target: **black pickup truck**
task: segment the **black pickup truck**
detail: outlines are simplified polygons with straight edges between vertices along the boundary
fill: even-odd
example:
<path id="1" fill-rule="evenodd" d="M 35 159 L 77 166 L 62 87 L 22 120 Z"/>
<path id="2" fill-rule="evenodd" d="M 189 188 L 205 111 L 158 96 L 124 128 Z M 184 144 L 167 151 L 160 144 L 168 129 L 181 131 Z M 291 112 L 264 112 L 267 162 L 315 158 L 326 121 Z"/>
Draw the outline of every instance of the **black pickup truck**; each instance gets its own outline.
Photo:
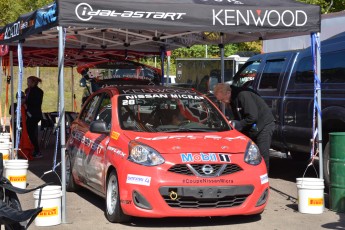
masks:
<path id="1" fill-rule="evenodd" d="M 314 98 L 314 77 L 313 73 L 311 51 L 309 47 L 304 50 L 291 51 L 261 54 L 251 57 L 236 74 L 232 84 L 236 86 L 247 87 L 251 87 L 259 93 L 266 101 L 271 108 L 276 120 L 276 129 L 273 135 L 272 144 L 272 149 L 291 154 L 292 159 L 305 160 L 309 159 L 311 147 Z M 329 132 L 345 132 L 345 33 L 342 33 L 321 43 L 321 97 L 323 138 L 324 174 L 325 184 L 329 185 Z"/>

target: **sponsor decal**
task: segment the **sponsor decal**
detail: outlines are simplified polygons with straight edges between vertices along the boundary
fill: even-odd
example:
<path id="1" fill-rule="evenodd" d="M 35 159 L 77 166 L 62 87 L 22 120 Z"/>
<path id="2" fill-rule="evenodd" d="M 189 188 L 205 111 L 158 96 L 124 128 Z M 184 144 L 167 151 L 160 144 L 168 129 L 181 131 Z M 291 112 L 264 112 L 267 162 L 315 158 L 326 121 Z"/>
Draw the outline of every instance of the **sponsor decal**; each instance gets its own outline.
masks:
<path id="1" fill-rule="evenodd" d="M 118 139 L 120 135 L 120 133 L 113 131 L 111 133 L 111 138 L 115 140 L 119 140 Z"/>
<path id="2" fill-rule="evenodd" d="M 227 154 L 218 154 L 220 162 L 231 162 L 230 156 Z"/>
<path id="3" fill-rule="evenodd" d="M 208 153 L 210 154 L 203 153 L 197 154 L 187 153 L 184 153 L 180 154 L 183 163 L 184 162 L 203 162 L 207 161 L 216 162 L 218 161 L 215 153 Z"/>
<path id="4" fill-rule="evenodd" d="M 264 10 L 260 9 L 254 10 L 238 10 L 224 9 L 216 11 L 217 10 L 213 9 L 213 25 L 232 26 L 241 26 L 245 25 L 247 26 L 254 25 L 257 27 L 266 27 L 268 26 L 275 27 L 279 26 L 284 27 L 293 27 L 291 26 L 301 27 L 305 25 L 308 20 L 308 16 L 304 11 L 300 10 L 286 10 L 282 11 L 274 10 Z"/>
<path id="5" fill-rule="evenodd" d="M 128 99 L 137 99 L 154 98 L 164 98 L 185 99 L 203 100 L 204 98 L 205 97 L 195 95 L 179 94 L 169 94 L 171 95 L 165 94 L 145 94 L 141 95 L 126 95 L 125 98 Z M 126 99 L 125 101 L 124 99 L 123 104 L 126 105 L 128 105 L 128 102 L 125 104 Z"/>
<path id="6" fill-rule="evenodd" d="M 118 155 L 122 157 L 125 157 L 126 155 L 124 152 L 119 149 L 114 147 L 108 146 L 108 148 L 107 149 L 113 153 L 116 153 L 114 154 Z"/>
<path id="7" fill-rule="evenodd" d="M 238 140 L 242 140 L 246 141 L 246 137 L 242 136 L 238 136 L 239 137 L 229 138 L 231 137 L 226 137 L 223 139 L 230 141 L 237 140 L 240 139 Z"/>
<path id="8" fill-rule="evenodd" d="M 50 24 L 56 21 L 57 20 L 56 3 L 54 3 L 52 7 L 50 7 L 48 11 L 42 11 L 38 10 L 36 15 L 35 28 L 39 28 L 46 25 Z"/>
<path id="9" fill-rule="evenodd" d="M 229 179 L 219 179 L 203 178 L 198 178 L 194 179 L 184 179 L 183 178 L 182 183 L 187 184 L 207 184 L 205 183 L 214 184 L 233 184 L 234 182 L 233 180 Z"/>
<path id="10" fill-rule="evenodd" d="M 174 89 L 170 88 L 164 89 L 143 88 L 144 89 L 130 89 L 122 90 L 121 94 L 140 94 L 144 93 L 161 94 L 165 94 L 163 93 L 172 94 L 196 94 L 196 92 L 192 90 L 186 89 Z"/>
<path id="11" fill-rule="evenodd" d="M 21 175 L 23 176 L 9 176 L 8 179 L 12 182 L 26 182 L 26 175 Z"/>
<path id="12" fill-rule="evenodd" d="M 57 216 L 58 214 L 58 208 L 57 206 L 55 207 L 47 208 L 43 208 L 41 212 L 37 215 L 40 217 L 48 217 Z"/>
<path id="13" fill-rule="evenodd" d="M 20 32 L 20 27 L 21 29 L 20 23 L 19 21 L 14 23 L 10 26 L 6 27 L 6 32 L 5 30 L 4 38 L 2 39 L 6 40 L 14 37 L 19 36 Z"/>
<path id="14" fill-rule="evenodd" d="M 151 178 L 151 177 L 144 176 L 138 175 L 128 174 L 127 177 L 126 183 L 130 184 L 134 184 L 141 185 L 150 186 Z"/>
<path id="15" fill-rule="evenodd" d="M 260 176 L 261 184 L 269 183 L 268 182 L 268 176 L 269 175 L 265 174 Z"/>
<path id="16" fill-rule="evenodd" d="M 96 151 L 97 154 L 101 153 L 101 152 L 104 148 L 103 146 L 96 142 L 95 142 L 89 138 L 85 137 L 83 133 L 78 131 L 74 131 L 76 132 L 72 132 L 72 136 L 76 141 L 77 142 L 81 142 L 79 143 L 86 145 L 84 146 L 89 147 L 94 151 Z M 75 141 L 70 140 L 69 144 L 70 143 L 71 144 Z"/>
<path id="17" fill-rule="evenodd" d="M 323 206 L 323 198 L 308 198 L 308 206 Z"/>
<path id="18" fill-rule="evenodd" d="M 225 154 L 207 153 L 200 153 L 196 154 L 188 153 L 182 153 L 180 154 L 182 162 L 231 162 L 230 156 L 229 154 Z"/>
<path id="19" fill-rule="evenodd" d="M 238 5 L 245 4 L 242 1 L 234 0 L 194 0 L 195 3 L 211 5 Z"/>
<path id="20" fill-rule="evenodd" d="M 132 200 L 120 200 L 120 203 L 123 204 L 129 205 L 132 204 Z"/>
<path id="21" fill-rule="evenodd" d="M 170 140 L 170 139 L 174 140 L 175 139 L 179 140 L 183 139 L 196 140 L 214 140 L 212 141 L 223 140 L 232 141 L 237 139 L 245 141 L 247 141 L 247 138 L 243 136 L 235 137 L 236 138 L 223 137 L 215 135 L 196 136 L 192 135 L 174 135 L 170 136 L 166 136 L 148 137 L 140 137 L 140 136 L 135 138 L 136 140 L 141 139 L 152 141 L 166 140 Z"/>
<path id="22" fill-rule="evenodd" d="M 114 17 L 124 18 L 147 19 L 159 19 L 175 21 L 176 20 L 181 20 L 186 13 L 180 12 L 160 12 L 148 11 L 150 12 L 144 11 L 123 11 L 104 9 L 93 9 L 91 5 L 87 3 L 81 3 L 76 6 L 75 11 L 76 16 L 82 21 L 87 21 L 91 20 L 94 16 L 107 18 L 108 17 L 116 18 Z"/>
<path id="23" fill-rule="evenodd" d="M 9 160 L 9 154 L 3 154 L 3 160 Z"/>

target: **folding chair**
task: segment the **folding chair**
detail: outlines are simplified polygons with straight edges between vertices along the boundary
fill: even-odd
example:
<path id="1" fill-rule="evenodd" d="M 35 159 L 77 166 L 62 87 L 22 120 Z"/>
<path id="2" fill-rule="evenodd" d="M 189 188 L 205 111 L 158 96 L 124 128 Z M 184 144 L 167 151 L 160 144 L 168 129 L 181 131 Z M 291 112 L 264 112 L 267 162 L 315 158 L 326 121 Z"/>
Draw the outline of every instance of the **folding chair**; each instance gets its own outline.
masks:
<path id="1" fill-rule="evenodd" d="M 42 115 L 41 126 L 41 130 L 43 130 L 43 132 L 40 141 L 40 145 L 46 147 L 47 137 L 50 136 L 52 131 L 54 127 L 54 124 L 49 116 L 49 113 L 43 113 Z"/>
<path id="2" fill-rule="evenodd" d="M 46 113 L 47 118 L 49 122 L 49 126 L 46 137 L 45 136 L 44 144 L 44 148 L 48 148 L 47 147 L 50 142 L 50 141 L 52 134 L 56 134 L 54 133 L 55 125 L 56 121 L 55 123 L 56 116 L 53 116 L 52 113 Z"/>
<path id="3" fill-rule="evenodd" d="M 6 230 L 24 230 L 28 228 L 33 221 L 42 210 L 40 206 L 42 188 L 49 184 L 44 184 L 32 189 L 24 189 L 18 188 L 13 186 L 9 180 L 3 176 L 3 156 L 0 152 L 0 212 L 0 230 L 2 225 L 4 225 Z M 40 189 L 38 205 L 38 208 L 30 209 L 26 210 L 22 210 L 20 202 L 18 198 L 17 194 L 24 194 L 33 191 L 37 189 Z"/>

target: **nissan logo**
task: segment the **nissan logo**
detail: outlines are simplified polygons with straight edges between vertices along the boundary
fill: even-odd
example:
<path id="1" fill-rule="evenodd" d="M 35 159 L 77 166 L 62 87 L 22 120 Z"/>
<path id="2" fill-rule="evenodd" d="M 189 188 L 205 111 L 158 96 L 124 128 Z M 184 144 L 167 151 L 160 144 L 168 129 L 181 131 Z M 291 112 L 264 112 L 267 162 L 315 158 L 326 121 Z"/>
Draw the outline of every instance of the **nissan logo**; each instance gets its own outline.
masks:
<path id="1" fill-rule="evenodd" d="M 214 168 L 210 165 L 206 164 L 208 165 L 204 165 L 202 168 L 203 173 L 207 175 L 209 175 L 213 173 L 214 172 Z"/>

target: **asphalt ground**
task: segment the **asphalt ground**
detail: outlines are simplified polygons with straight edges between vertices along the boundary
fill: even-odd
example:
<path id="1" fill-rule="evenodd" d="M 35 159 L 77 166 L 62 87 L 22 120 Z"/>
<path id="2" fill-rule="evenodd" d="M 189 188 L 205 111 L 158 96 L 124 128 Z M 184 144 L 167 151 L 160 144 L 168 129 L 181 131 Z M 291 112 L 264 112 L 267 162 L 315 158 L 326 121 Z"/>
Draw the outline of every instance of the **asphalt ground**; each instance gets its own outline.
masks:
<path id="1" fill-rule="evenodd" d="M 105 206 L 105 201 L 98 196 L 84 189 L 81 190 L 77 193 L 66 193 L 66 221 L 58 225 L 45 227 L 37 226 L 33 222 L 28 229 L 47 229 L 56 230 L 69 229 L 77 230 L 100 229 L 104 230 L 111 229 L 160 229 L 158 228 L 185 230 L 189 229 L 198 230 L 252 229 L 259 230 L 301 229 L 305 230 L 310 229 L 345 229 L 345 213 L 338 213 L 329 209 L 329 197 L 326 190 L 324 195 L 325 207 L 322 214 L 303 214 L 298 211 L 296 178 L 302 177 L 306 168 L 306 164 L 302 162 L 296 162 L 290 159 L 283 159 L 276 157 L 271 158 L 269 179 L 270 187 L 270 196 L 265 210 L 261 215 L 249 216 L 244 216 L 189 218 L 165 218 L 159 219 L 133 218 L 130 223 L 122 224 L 109 223 L 106 219 L 104 214 Z M 40 159 L 35 159 L 29 163 L 29 169 L 27 177 L 28 188 L 34 187 L 46 182 L 52 182 L 59 185 L 60 167 L 56 169 L 56 173 L 43 174 L 53 168 L 54 148 L 54 137 L 51 142 L 47 149 L 42 149 L 44 157 Z M 23 209 L 34 208 L 34 203 L 33 192 L 19 196 Z M 315 171 L 309 167 L 304 177 L 315 177 Z M 314 168 L 318 169 L 317 162 Z M 58 156 L 57 162 L 60 161 Z"/>

